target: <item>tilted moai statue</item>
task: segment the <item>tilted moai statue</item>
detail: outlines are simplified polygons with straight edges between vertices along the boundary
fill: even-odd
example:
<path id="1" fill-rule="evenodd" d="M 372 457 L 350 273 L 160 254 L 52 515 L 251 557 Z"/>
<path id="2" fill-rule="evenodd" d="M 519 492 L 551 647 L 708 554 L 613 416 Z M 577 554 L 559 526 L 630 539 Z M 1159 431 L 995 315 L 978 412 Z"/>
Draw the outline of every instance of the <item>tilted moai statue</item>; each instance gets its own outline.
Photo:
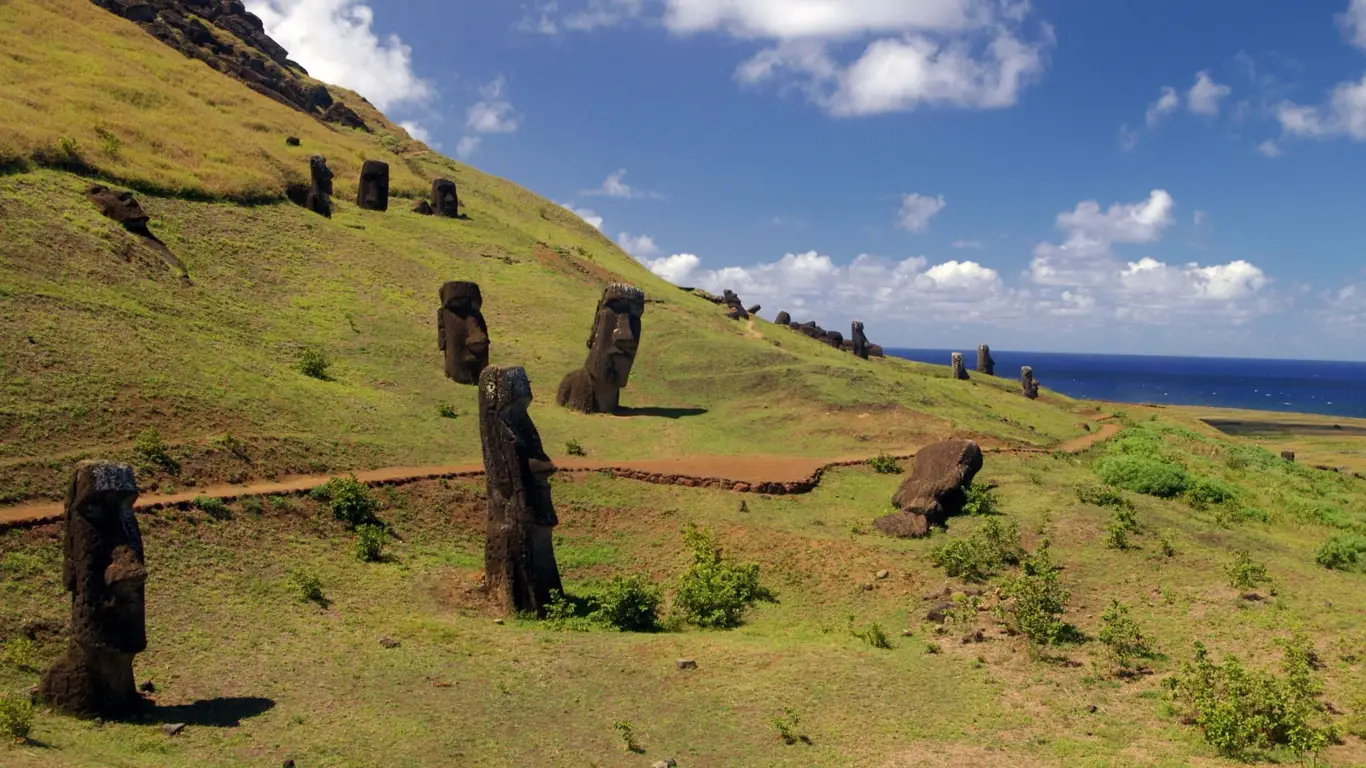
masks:
<path id="1" fill-rule="evenodd" d="M 969 376 L 966 369 L 962 353 L 955 352 L 951 354 L 952 375 L 955 380 L 969 380 Z"/>
<path id="2" fill-rule="evenodd" d="M 374 160 L 366 160 L 363 165 L 358 186 L 357 201 L 358 207 L 365 210 L 387 211 L 389 195 L 389 167 L 387 163 Z"/>
<path id="3" fill-rule="evenodd" d="M 446 377 L 461 384 L 477 384 L 481 373 L 489 364 L 490 341 L 485 320 L 481 312 L 482 298 L 479 286 L 474 282 L 458 281 L 443 284 L 439 292 L 441 304 L 437 314 L 438 338 L 439 349 L 444 352 Z"/>
<path id="4" fill-rule="evenodd" d="M 526 373 L 523 367 L 492 366 L 484 369 L 479 380 L 479 414 L 488 503 L 486 527 L 485 590 L 506 611 L 533 611 L 541 614 L 551 601 L 551 592 L 563 589 L 553 551 L 552 528 L 558 523 L 551 497 L 549 478 L 557 469 L 544 452 L 539 434 L 527 411 L 533 397 Z"/>
<path id="5" fill-rule="evenodd" d="M 305 204 L 306 208 L 320 215 L 330 218 L 332 213 L 330 197 L 333 192 L 333 173 L 327 166 L 325 157 L 318 155 L 310 157 L 310 167 L 311 183 Z"/>
<path id="6" fill-rule="evenodd" d="M 1023 366 L 1021 370 L 1021 380 L 1022 392 L 1024 396 L 1030 399 L 1038 399 L 1040 383 L 1035 379 L 1032 367 L 1028 366 Z"/>
<path id="7" fill-rule="evenodd" d="M 645 306 L 645 294 L 639 289 L 626 284 L 612 284 L 605 289 L 599 302 L 588 344 L 589 354 L 583 367 L 567 375 L 561 382 L 556 399 L 557 404 L 584 413 L 614 413 L 618 407 L 620 390 L 626 387 L 638 347 L 641 330 L 641 319 Z"/>
<path id="8" fill-rule="evenodd" d="M 433 215 L 440 217 L 459 218 L 459 202 L 455 183 L 445 179 L 438 179 L 432 182 L 430 203 Z"/>
<path id="9" fill-rule="evenodd" d="M 774 320 L 775 324 L 782 326 L 790 326 L 792 321 L 789 313 L 785 311 L 780 311 Z"/>
<path id="10" fill-rule="evenodd" d="M 978 349 L 976 371 L 990 376 L 994 376 L 995 362 L 991 354 L 988 344 L 981 344 Z"/>
<path id="11" fill-rule="evenodd" d="M 143 702 L 134 683 L 133 659 L 147 647 L 144 590 L 147 574 L 140 530 L 132 508 L 139 494 L 131 466 L 104 462 L 83 462 L 76 468 L 68 494 L 65 513 L 63 581 L 71 597 L 71 634 L 66 652 L 40 677 L 39 696 L 51 707 L 78 716 L 118 718 L 135 713 Z"/>
<path id="12" fill-rule="evenodd" d="M 852 324 L 851 333 L 852 349 L 852 353 L 862 359 L 867 360 L 869 356 L 869 344 L 866 336 L 864 332 L 864 324 L 860 321 L 855 320 Z"/>

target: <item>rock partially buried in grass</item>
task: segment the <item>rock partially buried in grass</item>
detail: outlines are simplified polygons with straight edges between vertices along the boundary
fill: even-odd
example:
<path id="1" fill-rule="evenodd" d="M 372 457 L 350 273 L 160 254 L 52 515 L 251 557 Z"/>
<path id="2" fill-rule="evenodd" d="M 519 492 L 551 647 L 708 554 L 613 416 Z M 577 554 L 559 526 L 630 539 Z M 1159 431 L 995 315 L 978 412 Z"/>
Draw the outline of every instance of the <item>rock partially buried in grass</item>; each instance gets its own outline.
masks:
<path id="1" fill-rule="evenodd" d="M 1294 451 L 1286 450 L 1281 452 L 1280 456 L 1284 460 L 1292 463 L 1296 461 L 1296 454 Z"/>
<path id="2" fill-rule="evenodd" d="M 412 212 L 420 215 L 429 216 L 433 215 L 433 209 L 430 203 L 426 200 L 421 200 L 412 207 Z"/>
<path id="3" fill-rule="evenodd" d="M 430 206 L 432 215 L 448 218 L 459 218 L 459 201 L 455 183 L 446 179 L 437 179 L 432 182 Z"/>
<path id="4" fill-rule="evenodd" d="M 168 737 L 175 737 L 182 733 L 186 727 L 186 723 L 168 723 L 162 725 L 162 733 Z"/>
<path id="5" fill-rule="evenodd" d="M 286 145 L 292 147 L 297 147 L 301 146 L 301 140 L 297 137 L 291 136 L 286 138 Z"/>
<path id="6" fill-rule="evenodd" d="M 677 669 L 682 670 L 692 670 L 698 668 L 697 662 L 693 659 L 679 659 L 675 661 Z"/>
<path id="7" fill-rule="evenodd" d="M 618 283 L 607 286 L 598 303 L 592 328 L 587 344 L 589 352 L 583 367 L 566 375 L 560 384 L 556 399 L 558 405 L 583 413 L 594 414 L 609 414 L 618 411 L 620 390 L 626 387 L 637 352 L 641 331 L 641 320 L 645 307 L 645 293 L 634 286 Z"/>
<path id="8" fill-rule="evenodd" d="M 363 164 L 358 185 L 357 200 L 357 206 L 362 209 L 382 212 L 387 211 L 389 196 L 389 182 L 390 172 L 388 164 L 378 160 L 366 160 Z"/>
<path id="9" fill-rule="evenodd" d="M 903 538 L 928 536 L 930 526 L 942 524 L 947 518 L 960 513 L 966 500 L 966 491 L 983 465 L 982 451 L 976 442 L 967 440 L 950 440 L 934 444 L 923 449 L 916 455 L 912 472 L 893 497 L 893 503 L 900 511 L 875 520 L 875 526 L 886 535 Z"/>

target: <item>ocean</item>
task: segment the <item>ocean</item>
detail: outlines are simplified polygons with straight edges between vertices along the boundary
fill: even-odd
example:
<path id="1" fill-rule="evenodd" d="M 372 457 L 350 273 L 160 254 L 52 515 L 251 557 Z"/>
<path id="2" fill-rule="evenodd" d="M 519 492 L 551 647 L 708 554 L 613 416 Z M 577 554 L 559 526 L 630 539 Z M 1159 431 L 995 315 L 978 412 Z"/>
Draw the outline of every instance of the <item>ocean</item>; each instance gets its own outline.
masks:
<path id="1" fill-rule="evenodd" d="M 1077 398 L 1123 402 L 1211 406 L 1366 418 L 1366 362 L 1345 362 L 1021 352 L 992 349 L 998 375 L 1017 380 L 1021 366 L 1030 365 L 1043 386 Z M 919 362 L 949 366 L 952 350 L 899 349 L 887 348 L 884 353 Z M 961 350 L 971 373 L 976 363 L 976 348 Z"/>

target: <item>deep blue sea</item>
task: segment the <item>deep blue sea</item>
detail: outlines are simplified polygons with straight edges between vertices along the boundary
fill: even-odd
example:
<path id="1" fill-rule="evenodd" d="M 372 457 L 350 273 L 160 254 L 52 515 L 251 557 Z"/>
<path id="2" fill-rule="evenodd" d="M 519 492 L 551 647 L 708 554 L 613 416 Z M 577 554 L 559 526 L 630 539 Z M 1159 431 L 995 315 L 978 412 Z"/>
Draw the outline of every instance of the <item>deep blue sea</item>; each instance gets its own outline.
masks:
<path id="1" fill-rule="evenodd" d="M 1123 402 L 1210 406 L 1309 413 L 1366 418 L 1366 362 L 1342 362 L 1018 352 L 992 349 L 997 375 L 1017 379 L 1022 365 L 1030 365 L 1044 386 L 1074 397 Z M 886 349 L 886 354 L 922 362 L 949 366 L 952 350 Z M 970 372 L 976 365 L 976 348 L 962 350 Z"/>

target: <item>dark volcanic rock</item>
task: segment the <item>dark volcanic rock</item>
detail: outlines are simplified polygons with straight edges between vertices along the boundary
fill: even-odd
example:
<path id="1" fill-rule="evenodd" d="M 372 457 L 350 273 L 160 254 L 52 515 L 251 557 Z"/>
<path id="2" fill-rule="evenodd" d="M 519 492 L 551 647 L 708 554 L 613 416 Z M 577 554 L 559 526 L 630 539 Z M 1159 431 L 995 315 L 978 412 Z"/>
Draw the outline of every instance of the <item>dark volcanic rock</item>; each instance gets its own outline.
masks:
<path id="1" fill-rule="evenodd" d="M 852 322 L 851 331 L 851 352 L 862 359 L 869 359 L 868 348 L 869 344 L 864 331 L 864 324 L 860 321 L 856 320 Z"/>
<path id="2" fill-rule="evenodd" d="M 791 316 L 785 311 L 780 311 L 774 320 L 775 324 L 783 326 L 789 326 L 791 323 Z"/>
<path id="3" fill-rule="evenodd" d="M 900 537 L 915 537 L 927 535 L 930 526 L 942 524 L 947 518 L 959 513 L 966 499 L 966 490 L 983 465 L 983 454 L 977 442 L 966 440 L 948 440 L 924 448 L 916 456 L 912 473 L 893 496 L 893 504 L 900 511 L 878 519 L 874 524 L 881 532 Z"/>
<path id="4" fill-rule="evenodd" d="M 992 356 L 988 345 L 982 344 L 978 349 L 977 365 L 976 370 L 980 373 L 994 377 L 995 362 Z"/>
<path id="5" fill-rule="evenodd" d="M 1286 450 L 1280 453 L 1282 459 L 1288 462 L 1295 462 L 1296 458 L 1296 454 L 1294 451 Z"/>
<path id="6" fill-rule="evenodd" d="M 301 144 L 301 140 L 297 137 L 290 136 L 286 138 L 286 145 L 292 147 L 299 147 Z"/>
<path id="7" fill-rule="evenodd" d="M 466 281 L 454 281 L 443 284 L 439 291 L 441 305 L 437 312 L 437 319 L 439 348 L 444 354 L 444 367 L 447 378 L 458 383 L 472 385 L 477 384 L 481 373 L 489 364 L 490 341 L 486 322 L 482 314 L 482 294 L 477 283 Z"/>
<path id="8" fill-rule="evenodd" d="M 430 203 L 426 200 L 422 200 L 413 206 L 412 211 L 417 214 L 429 216 L 433 215 L 433 209 Z"/>
<path id="9" fill-rule="evenodd" d="M 318 155 L 310 157 L 310 170 L 311 184 L 305 199 L 304 207 L 320 215 L 331 218 L 331 208 L 330 197 L 333 191 L 333 173 L 327 166 L 325 157 Z"/>
<path id="10" fill-rule="evenodd" d="M 966 370 L 963 355 L 955 351 L 951 356 L 952 375 L 954 379 L 961 380 L 969 380 L 969 376 Z"/>
<path id="11" fill-rule="evenodd" d="M 432 182 L 430 205 L 432 214 L 440 217 L 453 218 L 459 218 L 459 202 L 455 183 L 445 179 L 437 179 Z"/>
<path id="12" fill-rule="evenodd" d="M 381 161 L 367 160 L 363 164 L 358 185 L 357 198 L 358 207 L 365 210 L 387 211 L 389 195 L 389 165 Z"/>
<path id="13" fill-rule="evenodd" d="M 566 375 L 561 382 L 556 399 L 557 405 L 584 413 L 613 413 L 618 409 L 620 390 L 627 386 L 630 372 L 637 354 L 641 330 L 641 320 L 645 307 L 645 293 L 634 286 L 619 283 L 610 285 L 605 289 L 598 303 L 592 328 L 587 344 L 589 352 L 583 367 Z"/>
<path id="14" fill-rule="evenodd" d="M 1032 367 L 1028 366 L 1023 366 L 1021 370 L 1021 380 L 1022 394 L 1029 399 L 1037 399 L 1039 395 L 1039 381 L 1035 379 Z"/>
<path id="15" fill-rule="evenodd" d="M 365 131 L 370 133 L 370 128 L 365 124 L 358 114 L 341 102 L 335 102 L 323 112 L 323 119 L 327 122 Z"/>

